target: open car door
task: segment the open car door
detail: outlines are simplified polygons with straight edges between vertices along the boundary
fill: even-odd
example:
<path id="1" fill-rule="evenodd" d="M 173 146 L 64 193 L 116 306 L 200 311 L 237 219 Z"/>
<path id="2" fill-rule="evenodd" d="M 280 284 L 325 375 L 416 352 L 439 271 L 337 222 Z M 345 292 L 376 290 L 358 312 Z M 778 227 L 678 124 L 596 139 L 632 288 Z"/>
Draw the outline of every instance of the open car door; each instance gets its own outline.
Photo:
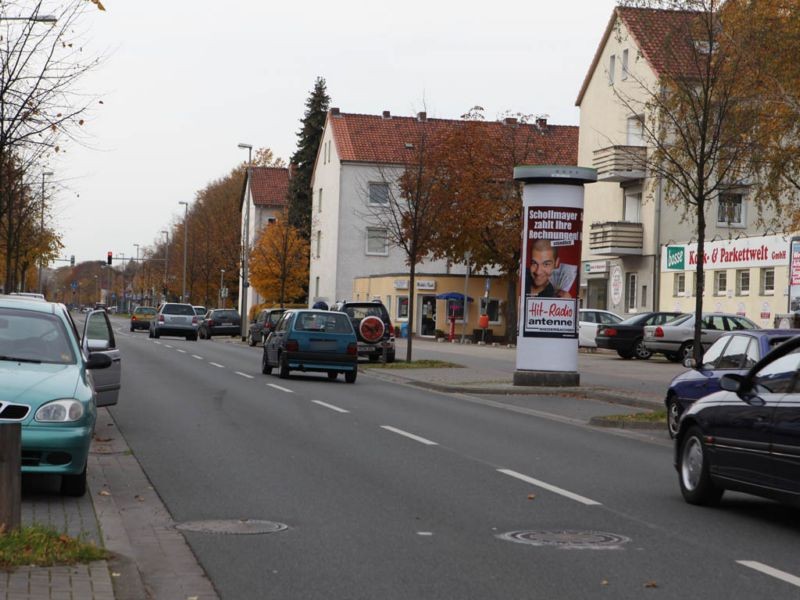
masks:
<path id="1" fill-rule="evenodd" d="M 92 377 L 94 382 L 98 407 L 116 405 L 121 385 L 121 354 L 116 345 L 112 327 L 105 310 L 95 310 L 88 314 L 85 322 L 82 343 L 82 347 L 86 356 L 97 353 L 107 354 L 113 362 L 109 368 L 92 370 Z"/>

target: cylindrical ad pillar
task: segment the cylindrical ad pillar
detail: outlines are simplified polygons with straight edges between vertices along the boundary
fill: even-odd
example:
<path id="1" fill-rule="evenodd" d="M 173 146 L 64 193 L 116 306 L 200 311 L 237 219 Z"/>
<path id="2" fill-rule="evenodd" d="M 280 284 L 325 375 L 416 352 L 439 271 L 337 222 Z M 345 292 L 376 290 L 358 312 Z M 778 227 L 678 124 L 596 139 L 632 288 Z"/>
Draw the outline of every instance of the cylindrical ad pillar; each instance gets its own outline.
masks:
<path id="1" fill-rule="evenodd" d="M 515 180 L 524 182 L 523 199 L 523 230 L 519 322 L 514 385 L 568 386 L 579 385 L 578 362 L 578 298 L 583 226 L 584 184 L 596 181 L 595 169 L 570 166 L 521 166 L 514 169 Z"/>

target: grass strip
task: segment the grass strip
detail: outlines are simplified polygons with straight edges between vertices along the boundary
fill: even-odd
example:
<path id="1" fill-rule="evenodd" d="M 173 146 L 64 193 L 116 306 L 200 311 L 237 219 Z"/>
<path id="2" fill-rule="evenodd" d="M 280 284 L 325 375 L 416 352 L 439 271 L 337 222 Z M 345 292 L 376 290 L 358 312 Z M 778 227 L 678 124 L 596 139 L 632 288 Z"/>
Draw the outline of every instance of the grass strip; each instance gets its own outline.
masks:
<path id="1" fill-rule="evenodd" d="M 0 568 L 5 568 L 21 566 L 41 566 L 68 565 L 108 559 L 109 555 L 107 551 L 83 540 L 74 538 L 50 528 L 39 525 L 32 525 L 8 532 L 0 532 Z"/>

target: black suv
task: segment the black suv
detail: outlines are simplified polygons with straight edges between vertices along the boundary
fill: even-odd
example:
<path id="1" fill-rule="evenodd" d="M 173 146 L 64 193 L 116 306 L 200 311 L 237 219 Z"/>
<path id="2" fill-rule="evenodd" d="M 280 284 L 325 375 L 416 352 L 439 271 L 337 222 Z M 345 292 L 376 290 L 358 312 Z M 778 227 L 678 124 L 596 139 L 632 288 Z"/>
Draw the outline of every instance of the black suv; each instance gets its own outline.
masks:
<path id="1" fill-rule="evenodd" d="M 200 323 L 198 330 L 198 336 L 202 339 L 210 339 L 216 335 L 226 335 L 236 337 L 240 335 L 241 331 L 241 321 L 239 313 L 234 309 L 212 309 L 207 312 Z"/>
<path id="2" fill-rule="evenodd" d="M 367 356 L 371 362 L 378 361 L 382 355 L 385 344 L 387 351 L 387 362 L 395 362 L 395 335 L 388 311 L 381 301 L 350 302 L 342 301 L 335 304 L 330 310 L 344 312 L 349 316 L 357 335 L 359 356 Z M 376 318 L 382 322 L 382 327 L 375 322 Z"/>
<path id="3" fill-rule="evenodd" d="M 271 308 L 269 309 L 262 309 L 258 314 L 255 320 L 249 324 L 247 338 L 248 344 L 253 347 L 260 341 L 263 345 L 266 339 L 274 328 L 281 316 L 286 310 L 282 308 Z"/>

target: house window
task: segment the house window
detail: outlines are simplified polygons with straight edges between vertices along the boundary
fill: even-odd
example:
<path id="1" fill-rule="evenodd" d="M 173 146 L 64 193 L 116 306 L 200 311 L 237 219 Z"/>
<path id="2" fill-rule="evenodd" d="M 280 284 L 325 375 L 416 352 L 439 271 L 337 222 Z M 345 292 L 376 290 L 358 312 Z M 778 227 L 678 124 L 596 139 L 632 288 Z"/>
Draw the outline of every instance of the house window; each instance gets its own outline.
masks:
<path id="1" fill-rule="evenodd" d="M 750 273 L 749 269 L 745 269 L 741 270 L 736 270 L 736 294 L 740 296 L 749 295 L 750 287 Z"/>
<path id="2" fill-rule="evenodd" d="M 367 228 L 367 242 L 366 253 L 369 255 L 388 255 L 388 239 L 386 229 L 378 228 Z"/>
<path id="3" fill-rule="evenodd" d="M 270 225 L 272 225 L 276 223 L 277 221 L 278 220 L 274 217 L 269 217 L 267 220 L 267 224 Z"/>
<path id="4" fill-rule="evenodd" d="M 463 321 L 463 299 L 449 299 L 447 302 L 447 319 L 453 318 L 457 321 Z"/>
<path id="5" fill-rule="evenodd" d="M 622 80 L 626 80 L 628 77 L 628 68 L 629 50 L 625 49 L 622 54 L 621 77 Z"/>
<path id="6" fill-rule="evenodd" d="M 317 297 L 319 296 L 319 292 L 320 278 L 318 275 L 316 278 L 315 276 L 315 291 L 314 296 Z"/>
<path id="7" fill-rule="evenodd" d="M 774 295 L 774 268 L 762 268 L 761 271 L 760 283 L 761 287 L 761 295 Z"/>
<path id="8" fill-rule="evenodd" d="M 640 223 L 641 219 L 640 215 L 642 199 L 642 192 L 626 192 L 624 196 L 624 221 L 632 223 Z"/>
<path id="9" fill-rule="evenodd" d="M 627 134 L 626 138 L 628 146 L 645 146 L 644 135 L 644 117 L 641 115 L 636 115 L 628 118 L 627 121 Z"/>
<path id="10" fill-rule="evenodd" d="M 685 295 L 685 273 L 675 273 L 673 281 L 673 296 L 677 297 Z"/>
<path id="11" fill-rule="evenodd" d="M 397 320 L 408 320 L 409 304 L 409 296 L 397 296 Z"/>
<path id="12" fill-rule="evenodd" d="M 388 183 L 369 183 L 369 204 L 387 204 L 389 199 L 389 188 Z"/>
<path id="13" fill-rule="evenodd" d="M 321 254 L 321 231 L 318 230 L 316 233 L 316 254 L 317 258 L 320 258 Z"/>
<path id="14" fill-rule="evenodd" d="M 323 191 L 321 187 L 318 192 L 318 212 L 321 212 L 322 209 Z"/>
<path id="15" fill-rule="evenodd" d="M 637 307 L 637 273 L 626 273 L 626 312 L 635 312 Z"/>
<path id="16" fill-rule="evenodd" d="M 487 314 L 490 323 L 500 323 L 499 307 L 500 303 L 499 299 L 487 298 L 481 298 L 481 314 Z"/>
<path id="17" fill-rule="evenodd" d="M 727 272 L 723 270 L 719 270 L 714 272 L 714 295 L 725 295 L 727 291 Z"/>
<path id="18" fill-rule="evenodd" d="M 647 304 L 647 285 L 643 285 L 641 288 L 641 293 L 640 304 L 641 308 L 646 308 Z"/>
<path id="19" fill-rule="evenodd" d="M 717 224 L 729 226 L 744 226 L 743 194 L 739 193 L 721 193 L 718 197 L 718 209 Z"/>
<path id="20" fill-rule="evenodd" d="M 391 304 L 392 299 L 391 295 L 387 295 L 386 298 L 385 306 L 387 310 L 388 314 L 391 314 Z"/>
<path id="21" fill-rule="evenodd" d="M 615 71 L 616 55 L 612 54 L 609 59 L 609 70 L 608 72 L 609 84 L 614 84 Z"/>

